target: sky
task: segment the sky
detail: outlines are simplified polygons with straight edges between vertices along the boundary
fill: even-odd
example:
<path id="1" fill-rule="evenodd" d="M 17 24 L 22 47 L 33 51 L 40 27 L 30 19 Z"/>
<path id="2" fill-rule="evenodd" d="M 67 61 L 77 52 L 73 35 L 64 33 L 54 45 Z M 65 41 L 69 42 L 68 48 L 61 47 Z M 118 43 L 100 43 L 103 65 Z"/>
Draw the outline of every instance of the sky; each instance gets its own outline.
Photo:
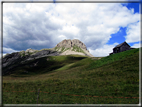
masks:
<path id="1" fill-rule="evenodd" d="M 133 48 L 139 48 L 141 43 L 140 36 L 140 25 L 141 21 L 140 16 L 140 3 L 102 3 L 104 2 L 96 3 L 56 3 L 57 0 L 52 3 L 3 3 L 3 56 L 7 53 L 17 52 L 31 48 L 36 50 L 40 50 L 44 48 L 52 48 L 56 46 L 60 42 L 65 39 L 78 39 L 83 42 L 86 46 L 90 53 L 96 57 L 107 56 L 112 52 L 114 47 L 119 44 L 125 41 Z"/>

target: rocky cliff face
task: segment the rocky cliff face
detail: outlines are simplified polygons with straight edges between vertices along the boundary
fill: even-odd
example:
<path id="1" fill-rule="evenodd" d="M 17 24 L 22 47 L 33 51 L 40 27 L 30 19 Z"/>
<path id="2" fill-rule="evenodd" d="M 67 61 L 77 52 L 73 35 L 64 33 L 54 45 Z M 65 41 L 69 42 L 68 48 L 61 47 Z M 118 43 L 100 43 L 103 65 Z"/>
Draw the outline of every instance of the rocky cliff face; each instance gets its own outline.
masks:
<path id="1" fill-rule="evenodd" d="M 66 40 L 66 39 L 62 41 L 55 46 L 57 47 L 61 47 L 70 48 L 74 46 L 78 46 L 80 48 L 87 50 L 87 49 L 84 43 L 83 44 L 80 40 L 76 39 L 71 40 L 71 39 Z"/>
<path id="2" fill-rule="evenodd" d="M 62 41 L 56 45 L 53 49 L 55 49 L 57 51 L 61 52 L 60 56 L 61 55 L 70 55 L 74 54 L 87 56 L 91 57 L 95 57 L 91 54 L 90 54 L 86 47 L 84 43 L 77 39 L 72 39 L 74 40 L 68 39 L 67 41 L 66 39 Z"/>

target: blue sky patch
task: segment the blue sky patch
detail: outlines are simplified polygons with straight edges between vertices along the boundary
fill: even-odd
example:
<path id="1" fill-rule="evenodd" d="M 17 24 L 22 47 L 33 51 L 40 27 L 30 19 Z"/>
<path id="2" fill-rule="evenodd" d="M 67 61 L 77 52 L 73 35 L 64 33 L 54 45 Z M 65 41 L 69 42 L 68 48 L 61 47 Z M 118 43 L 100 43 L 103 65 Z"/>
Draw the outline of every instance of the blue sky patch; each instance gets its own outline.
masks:
<path id="1" fill-rule="evenodd" d="M 116 42 L 119 43 L 121 43 L 125 41 L 125 37 L 123 36 L 126 36 L 126 29 L 128 28 L 124 27 L 125 28 L 121 27 L 119 31 L 117 33 L 113 34 L 111 34 L 111 37 L 107 44 L 110 45 Z"/>

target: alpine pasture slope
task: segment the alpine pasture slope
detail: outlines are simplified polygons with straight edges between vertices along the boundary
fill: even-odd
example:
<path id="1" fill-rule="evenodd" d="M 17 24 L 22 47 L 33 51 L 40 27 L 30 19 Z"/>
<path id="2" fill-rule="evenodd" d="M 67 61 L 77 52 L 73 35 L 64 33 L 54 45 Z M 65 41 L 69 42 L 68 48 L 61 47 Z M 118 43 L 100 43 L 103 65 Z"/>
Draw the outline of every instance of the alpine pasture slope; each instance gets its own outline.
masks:
<path id="1" fill-rule="evenodd" d="M 76 55 L 49 56 L 43 57 L 38 59 L 27 61 L 26 66 L 25 64 L 17 67 L 12 74 L 3 76 L 2 90 L 3 92 L 2 98 L 3 104 L 37 104 L 37 99 L 38 89 L 40 89 L 38 101 L 39 104 L 139 104 L 139 49 L 134 49 L 104 57 L 100 59 L 96 57 L 92 57 Z M 27 65 L 31 65 L 38 61 L 39 65 L 34 67 L 29 68 Z M 22 73 L 25 69 L 30 72 L 26 73 Z"/>

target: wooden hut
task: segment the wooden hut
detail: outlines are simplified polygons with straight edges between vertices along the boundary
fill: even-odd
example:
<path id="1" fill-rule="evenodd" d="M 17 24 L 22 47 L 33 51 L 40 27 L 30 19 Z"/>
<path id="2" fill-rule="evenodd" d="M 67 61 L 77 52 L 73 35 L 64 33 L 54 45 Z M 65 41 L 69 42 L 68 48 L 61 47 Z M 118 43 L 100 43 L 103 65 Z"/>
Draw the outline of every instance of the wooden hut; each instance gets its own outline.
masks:
<path id="1" fill-rule="evenodd" d="M 116 53 L 122 52 L 128 50 L 132 49 L 131 48 L 126 42 L 124 42 L 118 45 L 113 48 L 113 52 L 111 53 L 110 54 L 110 55 Z"/>

